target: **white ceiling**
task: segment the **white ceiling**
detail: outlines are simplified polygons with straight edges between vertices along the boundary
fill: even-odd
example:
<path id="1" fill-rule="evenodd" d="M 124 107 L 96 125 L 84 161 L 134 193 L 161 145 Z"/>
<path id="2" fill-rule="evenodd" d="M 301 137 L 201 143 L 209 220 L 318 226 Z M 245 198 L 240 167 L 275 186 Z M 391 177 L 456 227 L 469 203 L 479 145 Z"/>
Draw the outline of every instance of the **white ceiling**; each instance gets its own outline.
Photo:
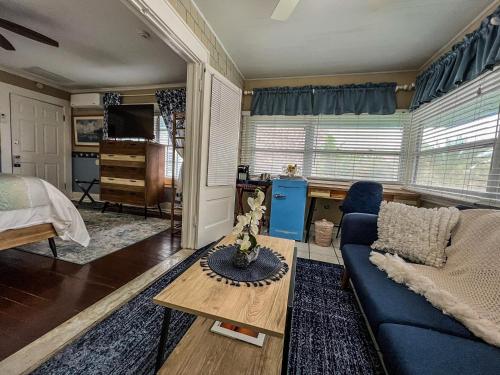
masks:
<path id="1" fill-rule="evenodd" d="M 403 70 L 416 70 L 484 10 L 493 0 L 301 0 L 288 20 L 284 22 L 269 19 L 278 0 L 194 0 L 246 78 L 276 77 Z"/>
<path id="2" fill-rule="evenodd" d="M 67 89 L 78 89 L 135 86 L 185 82 L 186 76 L 186 63 L 148 29 L 137 16 L 118 0 L 0 0 L 0 17 L 23 25 L 58 41 L 61 47 L 56 48 L 39 43 L 2 29 L 0 31 L 15 47 L 16 51 L 0 50 L 0 68 L 5 67 L 32 78 L 38 78 L 27 73 L 22 69 L 34 67 L 39 67 L 66 78 L 73 82 L 64 82 L 56 80 L 47 80 Z M 140 30 L 146 30 L 151 34 L 151 38 L 146 40 L 137 35 Z"/>

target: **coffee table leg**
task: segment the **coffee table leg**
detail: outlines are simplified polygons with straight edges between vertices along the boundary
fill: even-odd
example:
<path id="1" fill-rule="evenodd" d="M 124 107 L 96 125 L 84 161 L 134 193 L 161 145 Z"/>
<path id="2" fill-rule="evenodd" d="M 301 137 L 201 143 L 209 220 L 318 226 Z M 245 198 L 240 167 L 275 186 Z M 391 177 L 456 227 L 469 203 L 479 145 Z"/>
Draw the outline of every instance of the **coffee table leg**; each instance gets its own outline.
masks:
<path id="1" fill-rule="evenodd" d="M 171 308 L 165 308 L 163 320 L 162 324 L 161 333 L 158 349 L 157 357 L 156 362 L 156 373 L 160 369 L 163 364 L 164 360 L 164 352 L 165 348 L 166 340 L 168 336 L 169 329 L 171 318 Z"/>
<path id="2" fill-rule="evenodd" d="M 288 359 L 289 355 L 290 335 L 292 322 L 292 318 L 294 299 L 295 281 L 296 265 L 297 253 L 297 249 L 295 246 L 294 250 L 291 271 L 291 277 L 290 282 L 289 295 L 287 307 L 287 313 L 285 326 L 285 330 L 283 352 L 281 371 L 282 375 L 288 375 Z"/>

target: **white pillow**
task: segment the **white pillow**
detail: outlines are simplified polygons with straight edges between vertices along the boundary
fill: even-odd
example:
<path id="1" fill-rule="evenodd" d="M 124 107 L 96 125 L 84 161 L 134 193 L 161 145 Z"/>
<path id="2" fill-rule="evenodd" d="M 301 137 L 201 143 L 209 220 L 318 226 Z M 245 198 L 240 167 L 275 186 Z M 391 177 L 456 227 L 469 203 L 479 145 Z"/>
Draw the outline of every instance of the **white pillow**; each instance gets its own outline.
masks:
<path id="1" fill-rule="evenodd" d="M 372 244 L 372 248 L 399 255 L 413 262 L 420 263 L 431 266 L 442 267 L 446 261 L 445 249 L 451 236 L 451 231 L 459 221 L 460 211 L 453 207 L 430 208 L 419 208 L 394 202 L 382 202 L 378 218 L 378 240 Z"/>

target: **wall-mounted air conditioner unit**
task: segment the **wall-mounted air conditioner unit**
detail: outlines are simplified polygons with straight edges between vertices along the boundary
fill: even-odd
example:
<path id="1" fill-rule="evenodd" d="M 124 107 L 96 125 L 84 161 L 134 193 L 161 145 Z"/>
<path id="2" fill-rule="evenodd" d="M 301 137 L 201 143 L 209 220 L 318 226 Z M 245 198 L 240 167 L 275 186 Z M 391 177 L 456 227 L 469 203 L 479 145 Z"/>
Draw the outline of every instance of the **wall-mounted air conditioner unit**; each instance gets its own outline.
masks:
<path id="1" fill-rule="evenodd" d="M 80 94 L 71 94 L 71 107 L 76 108 L 94 108 L 103 107 L 102 94 L 96 93 L 84 93 Z"/>

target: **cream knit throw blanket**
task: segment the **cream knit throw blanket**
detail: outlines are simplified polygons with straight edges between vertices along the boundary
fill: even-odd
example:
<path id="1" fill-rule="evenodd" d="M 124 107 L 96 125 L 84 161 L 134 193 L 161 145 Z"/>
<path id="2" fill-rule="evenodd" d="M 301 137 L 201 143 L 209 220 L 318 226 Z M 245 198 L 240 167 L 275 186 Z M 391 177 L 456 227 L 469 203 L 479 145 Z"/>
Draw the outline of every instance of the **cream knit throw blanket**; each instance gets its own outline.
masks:
<path id="1" fill-rule="evenodd" d="M 446 249 L 447 263 L 440 269 L 430 266 L 408 263 L 396 255 L 372 252 L 369 260 L 380 269 L 386 272 L 390 278 L 399 283 L 408 285 L 409 289 L 423 296 L 433 305 L 447 314 L 452 316 L 463 324 L 474 334 L 492 345 L 500 346 L 500 210 L 475 209 L 461 212 L 459 223 L 453 232 L 452 239 L 452 245 Z"/>

